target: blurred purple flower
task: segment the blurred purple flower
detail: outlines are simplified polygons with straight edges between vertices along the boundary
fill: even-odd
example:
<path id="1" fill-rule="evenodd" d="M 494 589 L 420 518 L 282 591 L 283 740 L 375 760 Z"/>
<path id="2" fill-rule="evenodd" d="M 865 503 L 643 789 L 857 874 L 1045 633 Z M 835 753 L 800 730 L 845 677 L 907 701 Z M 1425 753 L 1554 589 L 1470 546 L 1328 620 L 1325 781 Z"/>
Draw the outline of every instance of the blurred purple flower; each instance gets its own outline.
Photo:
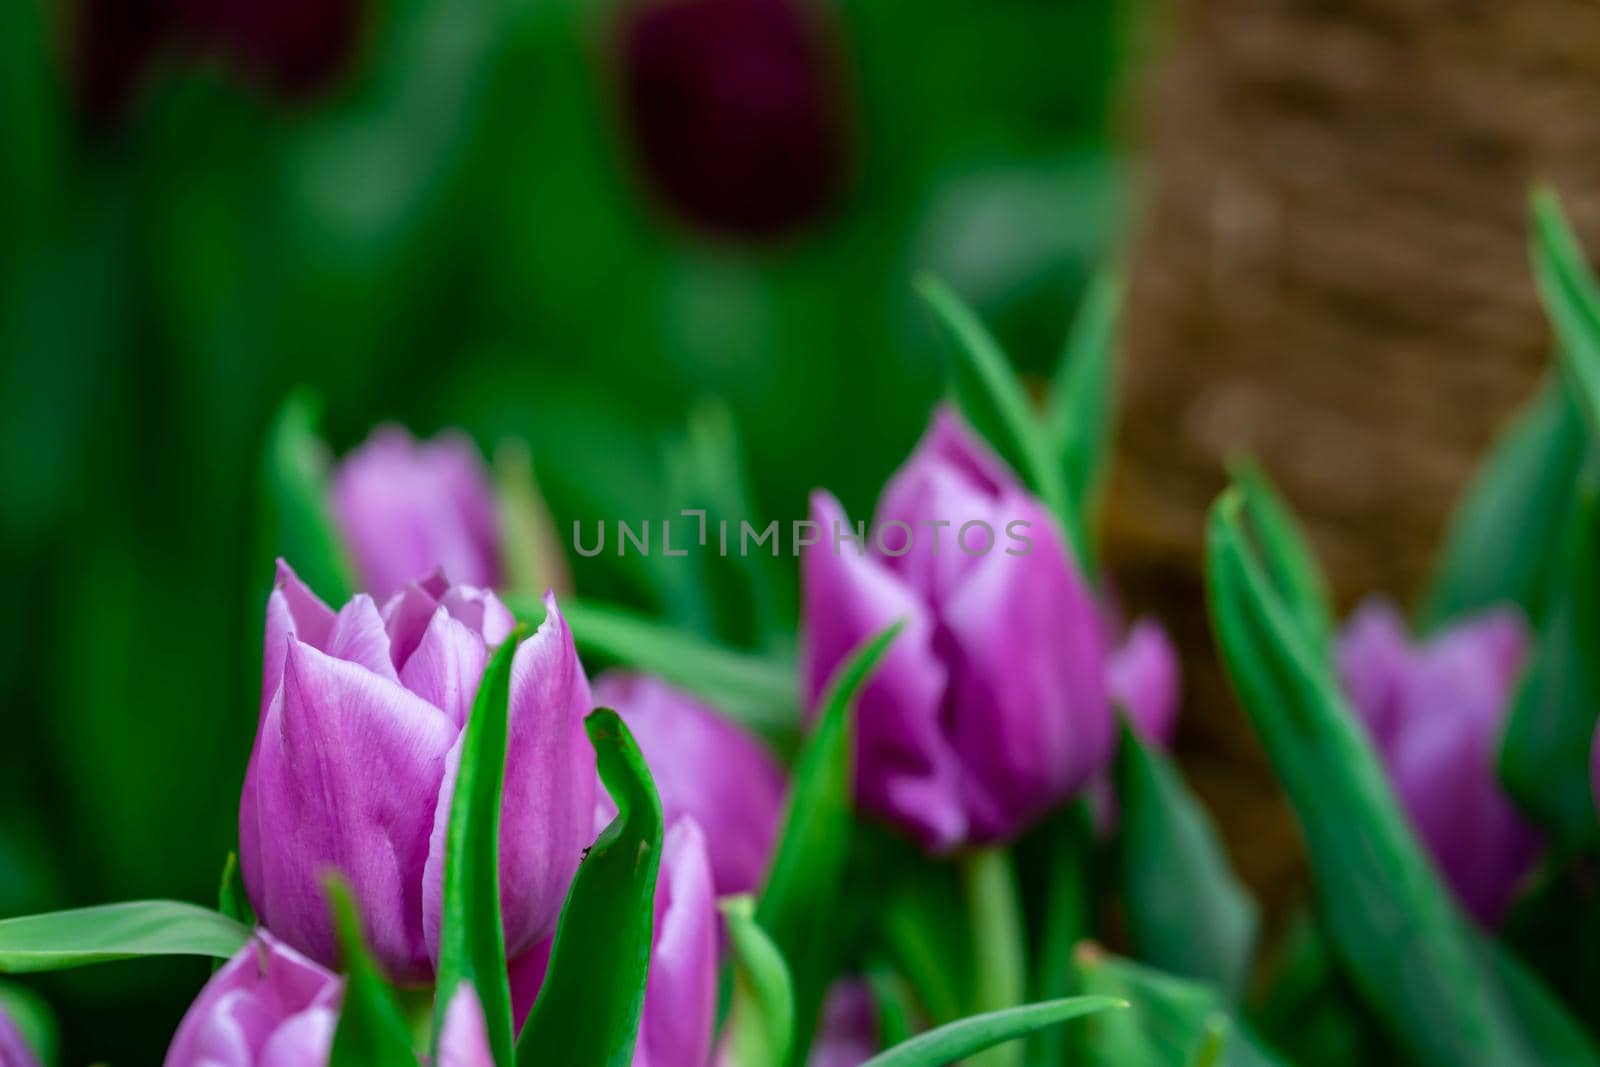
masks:
<path id="1" fill-rule="evenodd" d="M 367 938 L 384 967 L 398 982 L 428 981 L 437 949 L 444 836 L 460 751 L 460 736 L 489 653 L 509 635 L 515 620 L 492 593 L 434 578 L 407 587 L 379 608 L 370 596 L 357 595 L 335 615 L 280 561 L 277 586 L 269 599 L 261 719 L 240 803 L 241 867 L 249 896 L 264 925 L 285 942 L 325 964 L 335 959 L 333 931 L 321 887 L 325 869 L 335 868 L 348 879 L 363 912 Z M 546 597 L 547 619 L 515 652 L 511 674 L 510 727 L 501 833 L 501 885 L 508 954 L 517 955 L 551 932 L 582 851 L 593 839 L 595 765 L 582 723 L 591 706 L 588 683 L 553 597 Z"/>
<path id="2" fill-rule="evenodd" d="M 40 1061 L 34 1051 L 30 1048 L 22 1034 L 1 1005 L 0 1007 L 0 1067 L 40 1067 Z"/>
<path id="3" fill-rule="evenodd" d="M 332 510 L 343 540 L 352 555 L 363 588 L 379 601 L 440 569 L 455 583 L 486 588 L 497 587 L 500 579 L 500 537 L 496 500 L 487 470 L 474 445 L 464 437 L 448 433 L 420 443 L 401 427 L 389 425 L 376 428 L 365 443 L 341 461 L 331 479 Z"/>
<path id="4" fill-rule="evenodd" d="M 642 169 L 657 195 L 673 213 L 706 230 L 737 237 L 768 238 L 785 234 L 815 219 L 838 196 L 845 172 L 845 134 L 838 63 L 832 47 L 833 30 L 819 4 L 798 0 L 637 0 L 622 9 L 619 46 L 625 115 Z"/>
<path id="5" fill-rule="evenodd" d="M 835 982 L 828 993 L 817 1035 L 808 1059 L 808 1067 L 857 1067 L 879 1052 L 879 1025 L 877 1004 L 868 982 L 859 978 L 845 978 Z"/>
<path id="6" fill-rule="evenodd" d="M 1179 704 L 1181 668 L 1176 650 L 1163 627 L 1152 619 L 1140 619 L 1131 627 L 1123 641 L 1108 657 L 1105 672 L 1106 686 L 1113 705 L 1123 710 L 1140 738 L 1147 743 L 1164 749 L 1170 748 L 1175 734 Z"/>
<path id="7" fill-rule="evenodd" d="M 756 891 L 764 877 L 784 808 L 787 781 L 784 769 L 759 741 L 701 702 L 655 678 L 612 671 L 595 681 L 595 704 L 614 708 L 625 719 L 648 763 L 662 801 L 665 821 L 670 825 L 681 816 L 690 816 L 704 830 L 718 897 Z M 615 809 L 602 794 L 603 815 L 608 822 Z"/>
<path id="8" fill-rule="evenodd" d="M 213 975 L 186 1013 L 165 1056 L 165 1067 L 310 1067 L 327 1062 L 336 1026 L 343 983 L 333 974 L 264 932 L 260 932 Z"/>
<path id="9" fill-rule="evenodd" d="M 655 895 L 653 943 L 633 1067 L 704 1067 L 710 1060 L 716 1020 L 720 941 L 720 919 L 705 836 L 692 817 L 685 816 L 668 825 Z M 512 1001 L 518 1031 L 526 1020 L 545 977 L 551 946 L 549 940 L 511 964 Z"/>
<path id="10" fill-rule="evenodd" d="M 806 550 L 802 561 L 804 604 L 803 694 L 813 707 L 833 673 L 857 646 L 898 618 L 908 621 L 859 699 L 857 793 L 862 806 L 906 830 L 931 852 L 1006 840 L 1070 796 L 1108 761 L 1115 725 L 1106 693 L 1104 641 L 1098 607 L 1052 516 L 947 408 L 939 410 L 913 455 L 882 493 L 874 529 L 905 537 L 874 536 L 870 547 L 836 542 L 835 529 L 854 536 L 839 504 L 825 491 L 811 497 L 820 542 Z M 979 554 L 957 547 L 964 524 L 986 521 L 996 541 Z M 1013 530 L 1032 540 L 1030 550 L 999 538 Z"/>
<path id="11" fill-rule="evenodd" d="M 1529 648 L 1529 635 L 1523 619 L 1511 609 L 1490 611 L 1455 625 L 1423 643 L 1413 645 L 1399 612 L 1387 601 L 1372 599 L 1360 606 L 1346 624 L 1338 642 L 1337 657 L 1342 686 L 1371 735 L 1398 796 L 1421 839 L 1466 910 L 1486 925 L 1497 925 L 1541 852 L 1541 839 L 1504 794 L 1496 777 L 1497 746 Z"/>

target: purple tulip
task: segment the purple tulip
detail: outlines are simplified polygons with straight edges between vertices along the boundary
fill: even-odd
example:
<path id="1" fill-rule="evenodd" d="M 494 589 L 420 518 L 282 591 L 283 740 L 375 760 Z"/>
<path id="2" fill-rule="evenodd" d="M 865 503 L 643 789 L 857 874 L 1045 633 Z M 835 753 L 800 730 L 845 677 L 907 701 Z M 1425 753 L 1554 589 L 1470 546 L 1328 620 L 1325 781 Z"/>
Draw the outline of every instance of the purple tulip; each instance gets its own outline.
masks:
<path id="1" fill-rule="evenodd" d="M 683 816 L 667 828 L 655 894 L 653 940 L 641 1018 L 632 1067 L 705 1067 L 710 1058 L 716 1021 L 720 940 L 720 919 L 705 836 L 692 817 Z M 519 1031 L 531 1010 L 545 976 L 551 946 L 549 941 L 510 965 L 514 1017 Z"/>
<path id="2" fill-rule="evenodd" d="M 1106 686 L 1113 704 L 1123 710 L 1137 734 L 1145 743 L 1170 749 L 1176 729 L 1181 683 L 1179 657 L 1169 637 L 1159 623 L 1150 619 L 1139 619 L 1131 628 L 1120 646 L 1113 651 L 1107 661 L 1105 671 Z"/>
<path id="3" fill-rule="evenodd" d="M 491 592 L 432 579 L 409 586 L 379 609 L 370 596 L 357 595 L 335 615 L 280 561 L 277 586 L 269 600 L 261 719 L 240 805 L 241 868 L 250 898 L 264 925 L 288 944 L 326 964 L 335 960 L 335 938 L 321 887 L 329 867 L 348 878 L 363 913 L 368 943 L 391 976 L 404 983 L 429 980 L 437 950 L 444 839 L 464 725 L 490 651 L 509 635 L 515 620 Z M 501 833 L 501 885 L 508 954 L 516 955 L 552 932 L 573 872 L 593 836 L 595 764 L 582 722 L 591 707 L 589 686 L 553 597 L 546 597 L 547 619 L 516 651 L 511 672 L 509 738 Z"/>
<path id="4" fill-rule="evenodd" d="M 314 1067 L 327 1061 L 336 1027 L 342 988 L 341 979 L 264 932 L 260 932 L 212 976 L 183 1018 L 165 1057 L 165 1067 Z"/>
<path id="5" fill-rule="evenodd" d="M 1528 654 L 1529 634 L 1521 617 L 1511 610 L 1490 611 L 1452 627 L 1421 644 L 1412 644 L 1400 614 L 1387 601 L 1373 600 L 1362 605 L 1347 622 L 1338 642 L 1337 658 L 1343 688 L 1371 735 L 1400 801 L 1422 841 L 1466 910 L 1488 926 L 1497 925 L 1541 852 L 1541 839 L 1503 793 L 1496 776 L 1497 745 L 1511 707 L 1512 693 Z"/>
<path id="6" fill-rule="evenodd" d="M 19 1030 L 4 1009 L 0 1006 L 0 1067 L 40 1067 L 40 1061 Z"/>
<path id="7" fill-rule="evenodd" d="M 857 795 L 865 808 L 904 828 L 932 853 L 1005 840 L 1070 796 L 1108 761 L 1115 737 L 1105 682 L 1105 653 L 1098 609 L 1053 517 L 947 409 L 938 411 L 917 450 L 884 491 L 867 545 L 839 541 L 835 534 L 856 535 L 834 497 L 819 491 L 811 499 L 819 539 L 803 556 L 805 697 L 813 707 L 835 670 L 858 645 L 899 618 L 908 621 L 858 701 Z"/>
<path id="8" fill-rule="evenodd" d="M 828 993 L 817 1035 L 808 1059 L 808 1067 L 857 1067 L 877 1053 L 880 1047 L 878 1009 L 875 997 L 866 981 L 859 978 L 846 978 L 835 982 Z"/>
<path id="9" fill-rule="evenodd" d="M 487 588 L 498 586 L 501 575 L 499 519 L 496 500 L 487 470 L 472 442 L 458 435 L 444 434 L 422 443 L 398 426 L 382 426 L 338 465 L 331 480 L 332 510 L 343 540 L 351 552 L 363 589 L 383 601 L 409 584 L 440 570 L 458 584 Z"/>
<path id="10" fill-rule="evenodd" d="M 756 891 L 764 877 L 784 808 L 787 780 L 783 768 L 759 741 L 694 698 L 655 678 L 612 671 L 595 681 L 595 703 L 614 708 L 625 719 L 649 765 L 663 805 L 664 818 L 669 825 L 684 815 L 692 817 L 705 833 L 718 896 Z M 615 811 L 603 801 L 606 819 Z"/>

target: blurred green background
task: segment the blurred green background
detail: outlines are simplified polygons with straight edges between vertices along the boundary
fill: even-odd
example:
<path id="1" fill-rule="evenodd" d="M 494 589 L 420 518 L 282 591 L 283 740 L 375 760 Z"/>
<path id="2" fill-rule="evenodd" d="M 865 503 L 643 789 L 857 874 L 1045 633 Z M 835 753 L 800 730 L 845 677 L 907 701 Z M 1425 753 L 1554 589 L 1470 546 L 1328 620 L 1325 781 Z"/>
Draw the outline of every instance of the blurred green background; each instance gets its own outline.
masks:
<path id="1" fill-rule="evenodd" d="M 645 518 L 677 510 L 661 452 L 704 400 L 726 404 L 741 432 L 759 512 L 799 518 L 808 488 L 826 484 L 860 512 L 911 445 L 943 383 L 942 349 L 909 284 L 921 268 L 943 275 L 989 319 L 1025 370 L 1052 364 L 1078 292 L 1118 232 L 1122 163 L 1111 116 L 1136 37 L 1128 0 L 661 0 L 641 5 L 544 0 L 390 0 L 322 11 L 288 0 L 153 0 L 77 7 L 9 0 L 0 10 L 0 540 L 11 603 L 0 640 L 6 716 L 0 738 L 0 915 L 146 895 L 210 902 L 236 830 L 236 797 L 256 719 L 257 631 L 271 564 L 257 549 L 259 455 L 270 418 L 295 387 L 320 396 L 327 439 L 341 453 L 390 418 L 423 433 L 460 425 L 488 450 L 506 436 L 526 439 L 565 543 L 573 518 Z M 206 973 L 203 962 L 125 964 L 39 980 L 65 1029 L 64 1062 L 151 1062 Z M 671 590 L 593 559 L 575 570 L 581 591 L 671 613 Z"/>

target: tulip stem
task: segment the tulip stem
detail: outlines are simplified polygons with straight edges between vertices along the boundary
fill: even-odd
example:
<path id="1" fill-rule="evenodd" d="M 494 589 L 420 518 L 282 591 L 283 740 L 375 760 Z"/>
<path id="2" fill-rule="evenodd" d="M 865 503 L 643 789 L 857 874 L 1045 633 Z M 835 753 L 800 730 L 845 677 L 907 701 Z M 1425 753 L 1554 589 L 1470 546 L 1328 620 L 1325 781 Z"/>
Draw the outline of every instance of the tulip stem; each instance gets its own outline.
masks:
<path id="1" fill-rule="evenodd" d="M 972 1012 L 979 1013 L 1013 1007 L 1024 1002 L 1026 991 L 1025 935 L 1015 868 L 1010 852 L 1002 846 L 964 854 L 959 862 L 972 930 L 974 971 Z M 1018 1067 L 1022 1061 L 1023 1044 L 1009 1041 L 967 1060 L 972 1067 Z"/>

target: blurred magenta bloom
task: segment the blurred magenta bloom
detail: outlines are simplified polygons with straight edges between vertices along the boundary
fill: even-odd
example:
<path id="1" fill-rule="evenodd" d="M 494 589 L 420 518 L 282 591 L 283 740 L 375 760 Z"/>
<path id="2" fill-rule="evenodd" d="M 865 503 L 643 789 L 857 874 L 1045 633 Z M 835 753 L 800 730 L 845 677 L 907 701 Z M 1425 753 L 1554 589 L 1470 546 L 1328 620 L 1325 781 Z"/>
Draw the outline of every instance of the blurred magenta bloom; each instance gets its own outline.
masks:
<path id="1" fill-rule="evenodd" d="M 408 586 L 379 608 L 371 597 L 358 594 L 335 615 L 280 561 L 277 586 L 269 599 L 261 719 L 241 798 L 241 868 L 250 898 L 263 924 L 285 942 L 325 964 L 335 960 L 333 929 L 321 888 L 326 869 L 337 869 L 349 882 L 363 913 L 368 943 L 397 982 L 428 981 L 437 949 L 444 838 L 463 728 L 489 654 L 515 626 L 511 614 L 491 592 L 434 578 Z M 552 932 L 573 872 L 593 835 L 595 764 L 582 721 L 591 708 L 589 685 L 553 597 L 546 597 L 546 621 L 515 652 L 511 674 L 510 725 L 501 832 L 501 885 L 508 954 L 516 955 Z"/>
<path id="2" fill-rule="evenodd" d="M 692 817 L 684 816 L 667 826 L 654 901 L 654 925 L 652 949 L 633 1067 L 706 1067 L 710 1059 L 716 1021 L 721 922 L 705 835 Z M 511 964 L 510 972 L 514 1017 L 519 1032 L 532 1008 L 545 976 L 551 947 L 549 940 Z"/>
<path id="3" fill-rule="evenodd" d="M 646 759 L 662 801 L 664 818 L 669 826 L 683 816 L 691 816 L 704 832 L 718 897 L 756 891 L 763 880 L 784 808 L 787 780 L 784 769 L 758 740 L 695 698 L 655 678 L 612 671 L 596 680 L 593 697 L 598 705 L 613 708 L 623 717 Z M 615 812 L 608 799 L 601 800 L 606 820 Z"/>
<path id="4" fill-rule="evenodd" d="M 1105 670 L 1106 687 L 1113 705 L 1123 710 L 1134 729 L 1145 743 L 1169 749 L 1175 736 L 1180 697 L 1181 669 L 1178 654 L 1164 628 L 1153 619 L 1139 619 L 1129 630 L 1123 641 L 1109 656 Z"/>
<path id="5" fill-rule="evenodd" d="M 828 992 L 816 1038 L 808 1058 L 808 1067 L 857 1067 L 879 1052 L 879 1025 L 877 1003 L 869 985 L 864 979 L 851 977 L 836 981 Z"/>
<path id="6" fill-rule="evenodd" d="M 637 157 L 655 193 L 674 214 L 701 228 L 724 235 L 758 239 L 779 236 L 813 221 L 838 195 L 845 175 L 845 126 L 833 29 L 820 5 L 798 0 L 636 0 L 622 9 L 619 46 L 624 103 Z"/>
<path id="7" fill-rule="evenodd" d="M 327 1061 L 336 1026 L 342 987 L 341 979 L 264 932 L 260 932 L 211 977 L 183 1018 L 165 1057 L 165 1067 L 314 1067 Z"/>
<path id="8" fill-rule="evenodd" d="M 331 477 L 332 510 L 341 535 L 355 563 L 362 587 L 379 601 L 441 569 L 455 583 L 485 588 L 497 587 L 500 579 L 500 538 L 496 500 L 487 469 L 472 441 L 455 434 L 442 434 L 429 441 L 418 441 L 399 426 L 387 425 L 376 428 L 365 443 L 343 459 Z"/>
<path id="9" fill-rule="evenodd" d="M 1338 641 L 1337 657 L 1343 688 L 1369 731 L 1400 800 L 1421 839 L 1466 910 L 1486 925 L 1497 925 L 1541 852 L 1541 839 L 1504 794 L 1496 776 L 1498 742 L 1511 707 L 1514 688 L 1528 655 L 1530 637 L 1521 616 L 1509 609 L 1490 611 L 1452 626 L 1420 644 L 1412 643 L 1401 615 L 1386 601 L 1374 599 L 1362 604 L 1347 623 Z"/>
<path id="10" fill-rule="evenodd" d="M 948 409 L 939 410 L 913 455 L 886 487 L 866 545 L 837 538 L 858 535 L 831 494 L 814 493 L 811 514 L 820 540 L 803 554 L 804 695 L 813 707 L 836 669 L 859 644 L 900 618 L 908 621 L 859 699 L 857 793 L 863 807 L 902 827 L 931 852 L 1005 840 L 1069 797 L 1107 762 L 1114 743 L 1114 722 L 1106 692 L 1104 641 L 1099 609 L 1052 516 Z M 963 525 L 985 521 L 994 535 L 988 551 L 975 551 L 985 538 L 978 526 L 960 548 Z"/>
<path id="11" fill-rule="evenodd" d="M 0 1008 L 0 1067 L 40 1067 L 40 1061 L 12 1020 L 1 1006 Z"/>

